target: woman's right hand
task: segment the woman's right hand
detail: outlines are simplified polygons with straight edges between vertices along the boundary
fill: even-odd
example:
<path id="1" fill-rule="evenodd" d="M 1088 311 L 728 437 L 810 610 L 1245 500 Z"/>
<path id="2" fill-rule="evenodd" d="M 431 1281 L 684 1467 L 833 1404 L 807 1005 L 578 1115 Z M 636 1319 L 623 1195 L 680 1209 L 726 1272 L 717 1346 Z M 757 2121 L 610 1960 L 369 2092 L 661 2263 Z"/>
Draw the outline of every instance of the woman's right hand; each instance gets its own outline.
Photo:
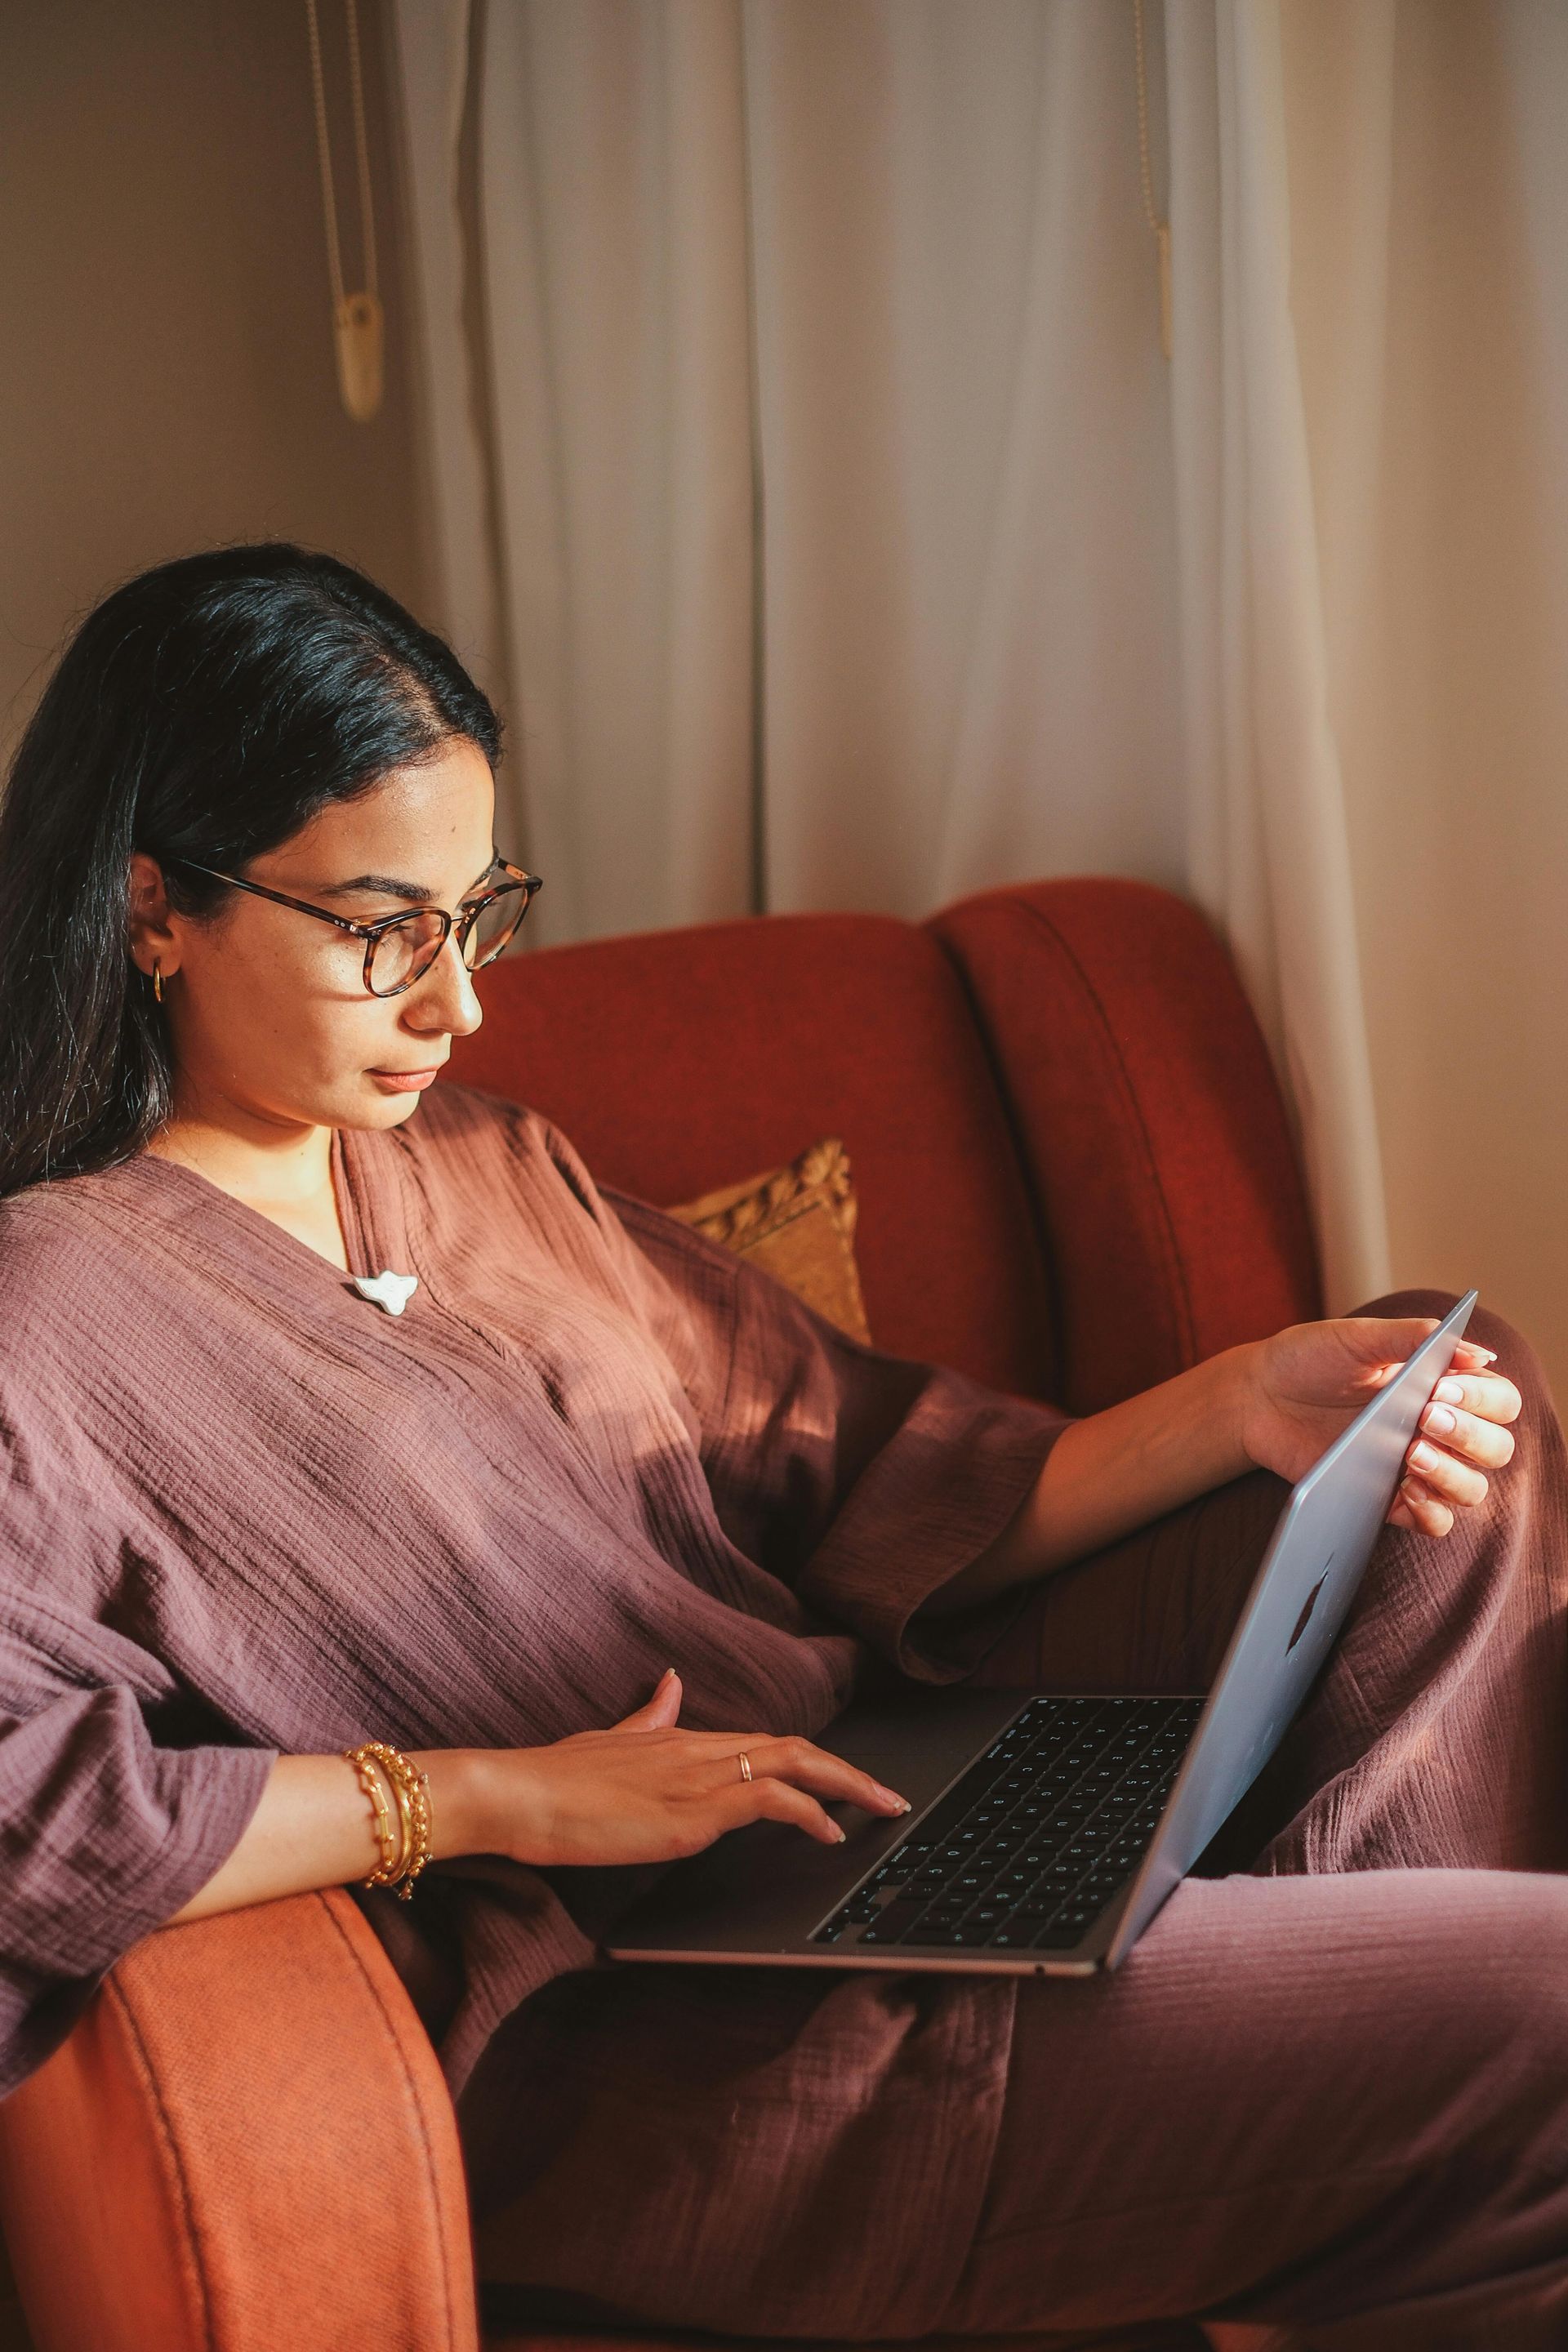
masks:
<path id="1" fill-rule="evenodd" d="M 683 1690 L 674 1669 L 668 1669 L 648 1702 L 606 1729 L 580 1732 L 539 1748 L 468 1752 L 481 1779 L 486 1849 L 538 1866 L 639 1864 L 678 1858 L 704 1849 L 726 1831 L 759 1818 L 792 1822 L 826 1843 L 838 1843 L 845 1835 L 821 1801 L 848 1800 L 884 1818 L 909 1810 L 906 1801 L 868 1775 L 802 1738 L 755 1732 L 699 1731 L 676 1727 Z M 736 1759 L 744 1751 L 753 1777 L 743 1779 Z"/>
<path id="2" fill-rule="evenodd" d="M 844 1835 L 823 1802 L 847 1800 L 885 1817 L 907 1811 L 905 1801 L 865 1773 L 804 1739 L 762 1732 L 700 1732 L 677 1728 L 682 1686 L 669 1668 L 646 1705 L 607 1729 L 578 1733 L 545 1747 L 523 1749 L 451 1748 L 414 1753 L 430 1785 L 434 1859 L 497 1853 L 532 1865 L 639 1864 L 673 1859 L 703 1849 L 727 1830 L 760 1817 L 794 1822 L 826 1843 Z M 374 1815 L 353 1768 L 342 1754 L 275 1757 L 255 1811 L 226 1859 L 167 1923 L 184 1922 L 289 1895 L 363 1881 L 382 1859 Z M 747 1753 L 753 1778 L 742 1779 L 736 1757 Z"/>

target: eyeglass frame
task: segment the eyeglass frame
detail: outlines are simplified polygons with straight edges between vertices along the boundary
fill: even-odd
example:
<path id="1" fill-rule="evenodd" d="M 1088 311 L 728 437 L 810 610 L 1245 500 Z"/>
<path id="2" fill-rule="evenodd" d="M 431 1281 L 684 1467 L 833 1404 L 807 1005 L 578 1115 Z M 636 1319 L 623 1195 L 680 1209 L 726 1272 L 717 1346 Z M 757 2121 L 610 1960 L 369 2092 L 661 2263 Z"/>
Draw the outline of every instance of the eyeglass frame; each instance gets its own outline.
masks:
<path id="1" fill-rule="evenodd" d="M 512 878 L 500 889 L 492 889 L 475 900 L 463 902 L 458 913 L 423 904 L 364 924 L 267 887 L 220 871 L 186 858 L 172 858 L 167 863 L 202 874 L 273 902 L 316 917 L 366 943 L 362 974 L 366 992 L 380 1002 L 406 992 L 435 967 L 455 930 L 458 934 L 459 956 L 483 911 L 498 898 L 521 887 L 524 893 L 517 921 L 480 964 L 464 967 L 468 972 L 483 970 L 505 950 L 521 926 L 543 880 L 496 855 L 486 870 L 485 880 L 499 868 Z M 393 929 L 429 915 L 438 915 L 444 923 L 443 934 L 427 963 L 393 989 L 378 992 L 371 984 L 371 967 L 382 937 Z"/>

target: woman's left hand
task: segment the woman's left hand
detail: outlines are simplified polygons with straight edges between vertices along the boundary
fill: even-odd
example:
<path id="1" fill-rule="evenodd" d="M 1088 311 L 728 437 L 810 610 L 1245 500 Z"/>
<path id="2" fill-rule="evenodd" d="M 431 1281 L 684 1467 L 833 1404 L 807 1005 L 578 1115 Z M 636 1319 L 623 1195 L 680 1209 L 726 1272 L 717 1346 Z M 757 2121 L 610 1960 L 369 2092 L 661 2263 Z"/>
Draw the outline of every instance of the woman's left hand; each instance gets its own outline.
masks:
<path id="1" fill-rule="evenodd" d="M 1438 1324 L 1434 1318 L 1349 1318 L 1293 1326 L 1256 1345 L 1243 1410 L 1241 1442 L 1249 1460 L 1294 1483 L 1314 1463 L 1371 1396 L 1386 1384 Z M 1489 1491 L 1488 1475 L 1510 1461 L 1516 1444 L 1509 1427 L 1519 1416 L 1523 1400 L 1510 1381 L 1489 1370 L 1494 1352 L 1461 1339 L 1448 1373 L 1438 1382 L 1405 1458 L 1405 1475 L 1387 1517 L 1392 1524 L 1441 1538 L 1452 1529 L 1456 1510 L 1478 1506 Z"/>

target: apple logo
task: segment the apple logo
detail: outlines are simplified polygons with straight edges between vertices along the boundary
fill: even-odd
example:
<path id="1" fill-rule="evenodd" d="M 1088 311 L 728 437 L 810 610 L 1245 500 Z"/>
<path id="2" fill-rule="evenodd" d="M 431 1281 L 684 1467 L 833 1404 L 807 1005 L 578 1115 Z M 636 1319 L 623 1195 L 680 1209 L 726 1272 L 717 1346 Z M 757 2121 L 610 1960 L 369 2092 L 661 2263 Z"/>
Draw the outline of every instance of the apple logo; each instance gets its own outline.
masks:
<path id="1" fill-rule="evenodd" d="M 1324 1572 L 1311 1590 L 1302 1608 L 1287 1649 L 1287 1655 L 1296 1647 L 1305 1632 L 1327 1578 L 1328 1571 L 1326 1568 Z"/>

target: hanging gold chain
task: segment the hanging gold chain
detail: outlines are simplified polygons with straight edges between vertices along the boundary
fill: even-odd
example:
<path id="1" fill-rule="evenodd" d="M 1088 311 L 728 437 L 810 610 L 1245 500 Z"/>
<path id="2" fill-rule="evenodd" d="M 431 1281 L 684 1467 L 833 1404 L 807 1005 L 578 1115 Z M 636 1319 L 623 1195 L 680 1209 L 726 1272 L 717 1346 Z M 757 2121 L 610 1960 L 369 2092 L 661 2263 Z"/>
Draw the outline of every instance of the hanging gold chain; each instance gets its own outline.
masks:
<path id="1" fill-rule="evenodd" d="M 1170 226 L 1160 216 L 1155 205 L 1151 155 L 1143 0 L 1133 0 L 1136 64 L 1137 117 L 1142 203 L 1147 224 L 1156 244 L 1159 275 L 1161 343 L 1164 359 L 1171 360 L 1173 349 L 1173 320 Z"/>
<path id="2" fill-rule="evenodd" d="M 357 422 L 366 422 L 379 411 L 382 396 L 384 320 L 378 292 L 378 267 L 356 0 L 344 0 L 353 118 L 359 194 L 364 280 L 363 290 L 350 294 L 344 285 L 317 1 L 306 0 L 315 122 L 340 388 L 345 410 Z"/>

